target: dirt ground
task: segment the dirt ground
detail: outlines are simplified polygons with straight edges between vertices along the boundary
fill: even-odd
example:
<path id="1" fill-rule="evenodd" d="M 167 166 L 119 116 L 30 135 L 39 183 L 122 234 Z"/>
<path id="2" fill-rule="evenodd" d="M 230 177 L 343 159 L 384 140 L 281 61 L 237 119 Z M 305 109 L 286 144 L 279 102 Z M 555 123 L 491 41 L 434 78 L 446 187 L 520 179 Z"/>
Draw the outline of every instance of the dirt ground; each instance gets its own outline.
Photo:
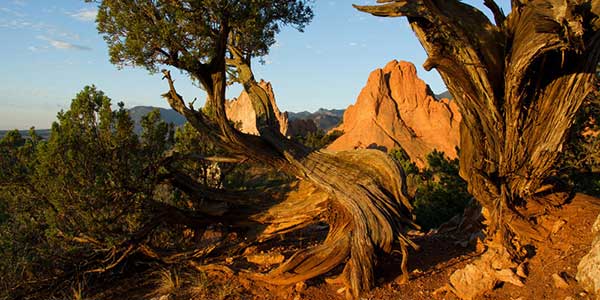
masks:
<path id="1" fill-rule="evenodd" d="M 593 299 L 592 295 L 585 293 L 575 280 L 577 265 L 581 259 L 590 249 L 592 240 L 591 227 L 600 212 L 600 203 L 598 199 L 583 195 L 578 195 L 560 210 L 549 212 L 548 216 L 539 224 L 554 232 L 546 239 L 536 244 L 536 255 L 529 261 L 528 276 L 524 287 L 518 287 L 511 284 L 500 285 L 494 290 L 484 295 L 480 299 L 507 300 L 519 300 L 556 299 L 560 300 Z M 360 298 L 367 300 L 400 300 L 404 299 L 417 300 L 442 299 L 453 300 L 458 298 L 450 292 L 437 291 L 447 284 L 450 276 L 454 271 L 465 266 L 478 257 L 479 253 L 472 247 L 461 247 L 455 238 L 447 234 L 433 234 L 414 237 L 413 240 L 421 247 L 420 251 L 411 251 L 409 258 L 410 283 L 399 285 L 396 280 L 400 274 L 401 255 L 397 253 L 384 257 L 380 261 L 377 272 L 377 287 Z M 209 272 L 206 278 L 193 280 L 187 288 L 192 288 L 195 292 L 181 293 L 171 288 L 171 295 L 152 293 L 157 290 L 157 285 L 144 281 L 142 276 L 137 280 L 130 278 L 120 291 L 116 289 L 109 293 L 105 292 L 103 296 L 93 298 L 112 298 L 126 295 L 130 299 L 176 300 L 181 299 L 232 300 L 276 300 L 280 299 L 301 300 L 344 300 L 338 286 L 330 286 L 321 278 L 315 279 L 289 287 L 277 287 L 246 280 L 243 272 L 232 274 Z M 561 277 L 566 285 L 558 288 L 552 275 Z M 281 246 L 274 250 L 281 253 L 290 253 L 294 250 Z M 245 266 L 251 269 L 256 268 L 245 261 Z M 333 270 L 331 276 L 342 270 Z M 235 270 L 244 266 L 236 265 Z"/>

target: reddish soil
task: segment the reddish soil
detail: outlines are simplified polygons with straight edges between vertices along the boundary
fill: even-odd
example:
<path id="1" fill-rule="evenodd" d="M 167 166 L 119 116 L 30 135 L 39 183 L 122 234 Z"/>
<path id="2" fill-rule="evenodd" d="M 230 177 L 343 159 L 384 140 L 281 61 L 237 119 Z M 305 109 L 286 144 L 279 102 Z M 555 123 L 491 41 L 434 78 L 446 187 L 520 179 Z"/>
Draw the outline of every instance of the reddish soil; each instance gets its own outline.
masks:
<path id="1" fill-rule="evenodd" d="M 562 208 L 549 212 L 546 218 L 539 225 L 556 231 L 546 239 L 536 244 L 536 254 L 529 262 L 529 273 L 524 287 L 519 287 L 509 284 L 502 285 L 481 297 L 481 299 L 507 300 L 550 299 L 594 299 L 582 290 L 574 279 L 579 261 L 589 251 L 593 237 L 590 230 L 600 211 L 600 200 L 589 196 L 578 195 Z M 408 299 L 415 300 L 444 299 L 451 300 L 459 298 L 449 292 L 443 291 L 435 292 L 448 283 L 450 274 L 477 258 L 479 254 L 472 248 L 465 248 L 457 244 L 456 239 L 449 235 L 436 234 L 417 237 L 413 239 L 422 248 L 417 252 L 410 252 L 409 260 L 410 282 L 401 286 L 395 280 L 401 274 L 400 269 L 401 256 L 398 252 L 383 258 L 378 268 L 377 287 L 360 298 L 367 300 L 397 300 Z M 219 300 L 232 299 L 273 300 L 277 299 L 310 300 L 344 300 L 343 296 L 335 291 L 341 287 L 334 287 L 325 283 L 323 279 L 316 279 L 291 287 L 276 287 L 245 280 L 242 275 L 229 276 L 210 272 L 209 277 L 210 286 L 200 295 L 192 296 L 188 293 L 175 293 L 180 295 L 164 298 L 156 297 L 153 299 L 194 299 Z M 128 285 L 130 289 L 126 294 L 135 298 L 150 294 L 147 281 L 142 285 L 142 281 L 138 287 L 149 292 L 143 293 L 138 290 L 132 294 L 135 285 Z M 567 288 L 557 288 L 552 278 L 552 274 L 559 274 L 568 284 Z M 234 269 L 241 267 L 252 268 L 252 264 L 233 262 Z M 280 244 L 278 251 L 287 255 L 290 250 Z M 333 270 L 332 275 L 342 270 Z M 143 299 L 149 299 L 153 297 L 144 296 Z"/>

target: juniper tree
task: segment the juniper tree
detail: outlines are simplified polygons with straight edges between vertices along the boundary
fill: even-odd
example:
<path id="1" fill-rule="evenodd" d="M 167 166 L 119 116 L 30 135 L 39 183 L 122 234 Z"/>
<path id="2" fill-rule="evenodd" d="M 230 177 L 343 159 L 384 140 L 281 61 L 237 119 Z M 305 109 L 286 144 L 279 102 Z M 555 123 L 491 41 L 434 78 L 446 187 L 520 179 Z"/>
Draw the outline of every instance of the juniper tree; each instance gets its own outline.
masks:
<path id="1" fill-rule="evenodd" d="M 205 203 L 230 202 L 230 211 L 219 217 L 233 223 L 247 217 L 258 223 L 267 223 L 267 227 L 250 240 L 261 241 L 320 222 L 329 223 L 329 232 L 324 242 L 316 247 L 300 250 L 281 265 L 267 274 L 254 274 L 252 278 L 275 284 L 288 285 L 327 273 L 340 264 L 346 265 L 339 277 L 329 282 L 345 285 L 348 297 L 358 297 L 361 292 L 370 289 L 374 283 L 374 269 L 378 250 L 390 253 L 394 245 L 399 246 L 406 257 L 407 247 L 412 243 L 402 235 L 406 227 L 414 224 L 410 204 L 406 196 L 403 171 L 386 154 L 373 150 L 334 153 L 314 151 L 281 135 L 267 93 L 256 83 L 251 66 L 252 58 L 267 54 L 281 26 L 289 25 L 300 30 L 312 19 L 313 13 L 309 1 L 270 0 L 248 1 L 223 0 L 145 1 L 106 0 L 99 2 L 98 29 L 108 44 L 111 61 L 120 66 L 130 65 L 143 67 L 155 73 L 165 65 L 180 69 L 205 90 L 207 97 L 206 107 L 202 110 L 196 109 L 178 94 L 169 72 L 162 71 L 170 89 L 163 95 L 173 109 L 182 114 L 197 131 L 231 155 L 219 159 L 257 161 L 297 178 L 308 186 L 327 193 L 329 197 L 308 199 L 303 203 L 297 202 L 279 205 L 267 205 L 268 209 L 255 215 L 235 209 L 234 200 L 241 195 L 223 190 L 215 192 L 199 186 L 192 186 L 192 181 L 172 168 L 174 184 L 188 193 L 202 196 Z M 225 108 L 225 91 L 227 82 L 236 82 L 242 85 L 251 98 L 256 117 L 258 136 L 240 133 L 227 119 Z M 269 190 L 258 191 L 263 199 L 269 199 Z M 406 261 L 402 268 L 406 279 Z"/>
<path id="2" fill-rule="evenodd" d="M 547 197 L 548 191 L 557 191 L 549 178 L 556 172 L 557 161 L 577 111 L 594 86 L 595 71 L 600 57 L 600 0 L 511 0 L 511 12 L 507 16 L 493 0 L 482 1 L 494 17 L 492 21 L 476 8 L 457 0 L 382 0 L 371 6 L 354 6 L 359 10 L 379 17 L 405 17 L 429 56 L 423 65 L 426 70 L 437 69 L 460 109 L 462 115 L 460 151 L 460 174 L 468 183 L 470 193 L 488 210 L 488 259 L 505 261 L 504 268 L 524 262 L 532 254 L 532 243 L 547 236 L 546 230 L 535 223 L 541 212 L 565 203 L 567 197 Z M 501 281 L 519 282 L 516 276 L 504 276 Z"/>

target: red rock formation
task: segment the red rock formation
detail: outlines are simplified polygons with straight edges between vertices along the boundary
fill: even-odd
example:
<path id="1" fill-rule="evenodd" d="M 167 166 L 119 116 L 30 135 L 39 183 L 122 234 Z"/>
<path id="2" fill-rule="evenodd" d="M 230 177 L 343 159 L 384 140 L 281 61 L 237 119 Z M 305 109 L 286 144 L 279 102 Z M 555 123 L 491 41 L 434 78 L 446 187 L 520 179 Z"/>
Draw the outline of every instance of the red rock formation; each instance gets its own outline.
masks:
<path id="1" fill-rule="evenodd" d="M 239 129 L 243 132 L 251 134 L 258 135 L 256 124 L 255 112 L 248 94 L 243 90 L 239 97 L 226 102 L 226 114 L 230 120 L 240 125 Z M 275 101 L 275 97 L 271 83 L 262 80 L 259 84 L 268 94 L 270 100 L 273 105 L 275 115 L 280 124 L 280 131 L 283 135 L 287 135 L 288 127 L 288 120 L 287 113 L 280 112 Z"/>
<path id="2" fill-rule="evenodd" d="M 343 135 L 333 142 L 327 149 L 336 151 L 363 148 L 377 148 L 388 151 L 393 148 L 402 147 L 413 161 L 420 167 L 424 167 L 426 162 L 426 155 L 435 149 L 442 151 L 451 158 L 457 157 L 456 147 L 459 143 L 459 127 L 461 116 L 455 102 L 447 99 L 436 100 L 432 92 L 425 82 L 417 77 L 416 68 L 412 63 L 394 60 L 386 65 L 384 69 L 377 69 L 371 73 L 366 86 L 362 90 L 355 104 L 348 107 L 344 115 L 343 124 L 336 129 L 344 131 Z"/>

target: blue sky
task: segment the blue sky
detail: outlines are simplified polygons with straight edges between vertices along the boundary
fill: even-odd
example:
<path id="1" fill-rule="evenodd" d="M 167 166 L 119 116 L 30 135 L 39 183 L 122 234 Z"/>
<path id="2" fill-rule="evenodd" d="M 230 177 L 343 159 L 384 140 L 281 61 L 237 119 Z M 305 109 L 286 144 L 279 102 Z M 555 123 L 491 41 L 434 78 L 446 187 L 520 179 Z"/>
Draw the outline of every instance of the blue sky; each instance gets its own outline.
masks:
<path id="1" fill-rule="evenodd" d="M 166 107 L 166 103 L 160 96 L 168 87 L 159 74 L 150 75 L 145 69 L 124 68 L 120 70 L 109 63 L 106 45 L 98 33 L 94 22 L 96 11 L 96 5 L 79 0 L 0 0 L 0 66 L 0 129 L 25 128 L 48 128 L 59 110 L 67 108 L 74 95 L 86 85 L 94 84 L 116 102 L 124 101 L 127 107 L 142 105 Z M 282 30 L 264 65 L 254 64 L 255 76 L 272 82 L 280 109 L 290 111 L 315 110 L 319 108 L 344 108 L 353 103 L 372 70 L 383 66 L 392 59 L 411 61 L 417 65 L 419 74 L 438 94 L 446 89 L 436 71 L 427 72 L 420 67 L 425 60 L 425 54 L 404 18 L 379 18 L 357 12 L 350 4 L 373 4 L 376 0 L 315 0 L 315 19 L 302 34 L 290 28 Z M 203 91 L 191 85 L 184 75 L 173 72 L 179 92 L 188 99 L 204 99 Z M 227 94 L 235 98 L 241 89 L 234 86 Z M 481 8 L 483 0 L 471 0 L 466 2 Z M 499 4 L 508 12 L 509 0 L 499 0 Z"/>

